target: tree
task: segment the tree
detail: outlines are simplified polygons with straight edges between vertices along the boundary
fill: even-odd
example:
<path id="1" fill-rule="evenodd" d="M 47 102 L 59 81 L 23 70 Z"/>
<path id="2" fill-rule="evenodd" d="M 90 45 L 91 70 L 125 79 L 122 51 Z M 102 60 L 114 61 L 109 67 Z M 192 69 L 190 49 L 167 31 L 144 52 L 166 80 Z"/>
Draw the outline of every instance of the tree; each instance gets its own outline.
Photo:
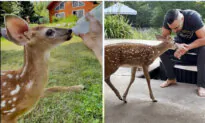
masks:
<path id="1" fill-rule="evenodd" d="M 40 16 L 47 17 L 48 18 L 49 17 L 49 13 L 47 9 L 47 7 L 49 3 L 48 1 L 46 2 L 41 2 L 37 1 L 39 2 L 33 2 L 34 6 L 34 10 L 36 14 Z"/>
<path id="2" fill-rule="evenodd" d="M 32 3 L 29 1 L 19 1 L 19 6 L 21 7 L 21 11 L 19 13 L 20 16 L 25 19 L 28 15 L 29 16 L 31 20 L 34 16 L 35 11 L 34 13 L 34 7 Z"/>
<path id="3" fill-rule="evenodd" d="M 4 1 L 2 2 L 1 0 L 0 5 L 0 13 L 1 11 L 0 20 L 0 24 L 2 27 L 3 23 L 4 19 L 3 18 L 5 17 L 2 17 L 6 14 L 10 14 L 19 15 L 20 8 L 18 4 L 18 2 L 14 1 Z"/>
<path id="4" fill-rule="evenodd" d="M 4 2 L 0 2 L 0 14 L 1 12 L 0 19 L 0 26 L 4 25 L 3 24 L 3 20 L 4 21 L 3 15 L 5 12 L 2 8 L 2 3 Z"/>
<path id="5" fill-rule="evenodd" d="M 154 27 L 158 28 L 161 27 L 164 19 L 164 16 L 168 10 L 173 9 L 183 9 L 181 10 L 187 9 L 191 9 L 195 10 L 201 14 L 204 21 L 205 19 L 205 2 L 201 1 L 200 2 L 190 1 L 189 2 L 185 1 L 173 1 L 167 2 L 162 1 L 154 2 L 146 2 L 142 1 L 132 2 L 128 1 L 130 2 L 126 2 L 122 3 L 125 4 L 134 9 L 138 12 L 137 13 L 136 17 L 134 16 L 128 16 L 129 20 L 134 20 L 132 21 L 136 23 L 136 26 L 133 27 Z"/>
<path id="6" fill-rule="evenodd" d="M 133 27 L 149 27 L 150 23 L 151 16 L 150 16 L 152 12 L 151 7 L 150 8 L 149 4 L 146 4 L 149 2 L 124 2 L 124 4 L 128 6 L 137 11 L 137 15 L 133 16 L 132 14 L 132 16 L 128 16 L 129 20 L 134 24 L 131 24 L 135 26 Z"/>

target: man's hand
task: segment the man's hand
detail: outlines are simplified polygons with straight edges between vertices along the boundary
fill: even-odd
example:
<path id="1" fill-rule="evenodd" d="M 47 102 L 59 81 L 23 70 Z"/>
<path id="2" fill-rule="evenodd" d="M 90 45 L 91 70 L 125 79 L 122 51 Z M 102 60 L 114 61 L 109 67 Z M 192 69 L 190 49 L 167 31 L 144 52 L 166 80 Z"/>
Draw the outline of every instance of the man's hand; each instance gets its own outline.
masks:
<path id="1" fill-rule="evenodd" d="M 174 55 L 176 58 L 180 59 L 180 57 L 186 53 L 189 49 L 189 45 L 188 45 L 184 43 L 180 44 L 176 44 L 178 48 L 175 52 Z"/>

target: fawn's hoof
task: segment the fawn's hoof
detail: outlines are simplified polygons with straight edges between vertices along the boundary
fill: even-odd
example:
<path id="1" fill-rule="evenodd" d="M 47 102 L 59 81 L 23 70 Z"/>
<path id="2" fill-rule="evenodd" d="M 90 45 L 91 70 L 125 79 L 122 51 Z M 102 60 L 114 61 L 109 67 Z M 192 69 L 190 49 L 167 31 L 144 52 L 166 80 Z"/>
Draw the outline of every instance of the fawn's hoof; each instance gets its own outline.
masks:
<path id="1" fill-rule="evenodd" d="M 121 100 L 125 102 L 123 103 L 127 103 L 126 98 L 127 97 L 123 96 L 123 100 Z"/>
<path id="2" fill-rule="evenodd" d="M 123 100 L 121 96 L 116 94 L 116 96 L 117 96 L 119 100 Z"/>
<path id="3" fill-rule="evenodd" d="M 152 99 L 152 102 L 156 102 L 158 101 L 154 99 L 153 101 Z"/>
<path id="4" fill-rule="evenodd" d="M 83 85 L 78 85 L 76 86 L 78 90 L 83 90 L 88 89 Z"/>

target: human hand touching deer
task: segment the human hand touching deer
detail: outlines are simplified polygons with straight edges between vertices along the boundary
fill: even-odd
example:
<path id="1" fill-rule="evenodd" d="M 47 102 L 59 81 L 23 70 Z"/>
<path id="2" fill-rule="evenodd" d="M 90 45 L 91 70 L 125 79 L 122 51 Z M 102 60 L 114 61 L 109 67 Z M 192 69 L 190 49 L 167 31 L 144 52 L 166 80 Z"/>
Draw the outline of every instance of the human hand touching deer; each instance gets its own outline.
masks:
<path id="1" fill-rule="evenodd" d="M 184 43 L 180 44 L 176 43 L 178 44 L 176 44 L 178 48 L 177 49 L 174 54 L 175 57 L 179 59 L 182 57 L 180 56 L 182 56 L 187 52 L 188 52 L 189 49 L 187 44 Z"/>

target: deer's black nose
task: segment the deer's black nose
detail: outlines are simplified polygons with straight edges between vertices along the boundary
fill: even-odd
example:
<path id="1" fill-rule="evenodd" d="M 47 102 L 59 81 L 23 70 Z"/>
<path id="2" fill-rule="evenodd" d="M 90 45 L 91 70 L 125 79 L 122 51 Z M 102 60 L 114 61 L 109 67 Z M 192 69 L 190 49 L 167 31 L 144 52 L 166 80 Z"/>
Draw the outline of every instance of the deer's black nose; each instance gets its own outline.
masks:
<path id="1" fill-rule="evenodd" d="M 68 32 L 70 35 L 72 33 L 72 29 L 69 29 Z"/>

